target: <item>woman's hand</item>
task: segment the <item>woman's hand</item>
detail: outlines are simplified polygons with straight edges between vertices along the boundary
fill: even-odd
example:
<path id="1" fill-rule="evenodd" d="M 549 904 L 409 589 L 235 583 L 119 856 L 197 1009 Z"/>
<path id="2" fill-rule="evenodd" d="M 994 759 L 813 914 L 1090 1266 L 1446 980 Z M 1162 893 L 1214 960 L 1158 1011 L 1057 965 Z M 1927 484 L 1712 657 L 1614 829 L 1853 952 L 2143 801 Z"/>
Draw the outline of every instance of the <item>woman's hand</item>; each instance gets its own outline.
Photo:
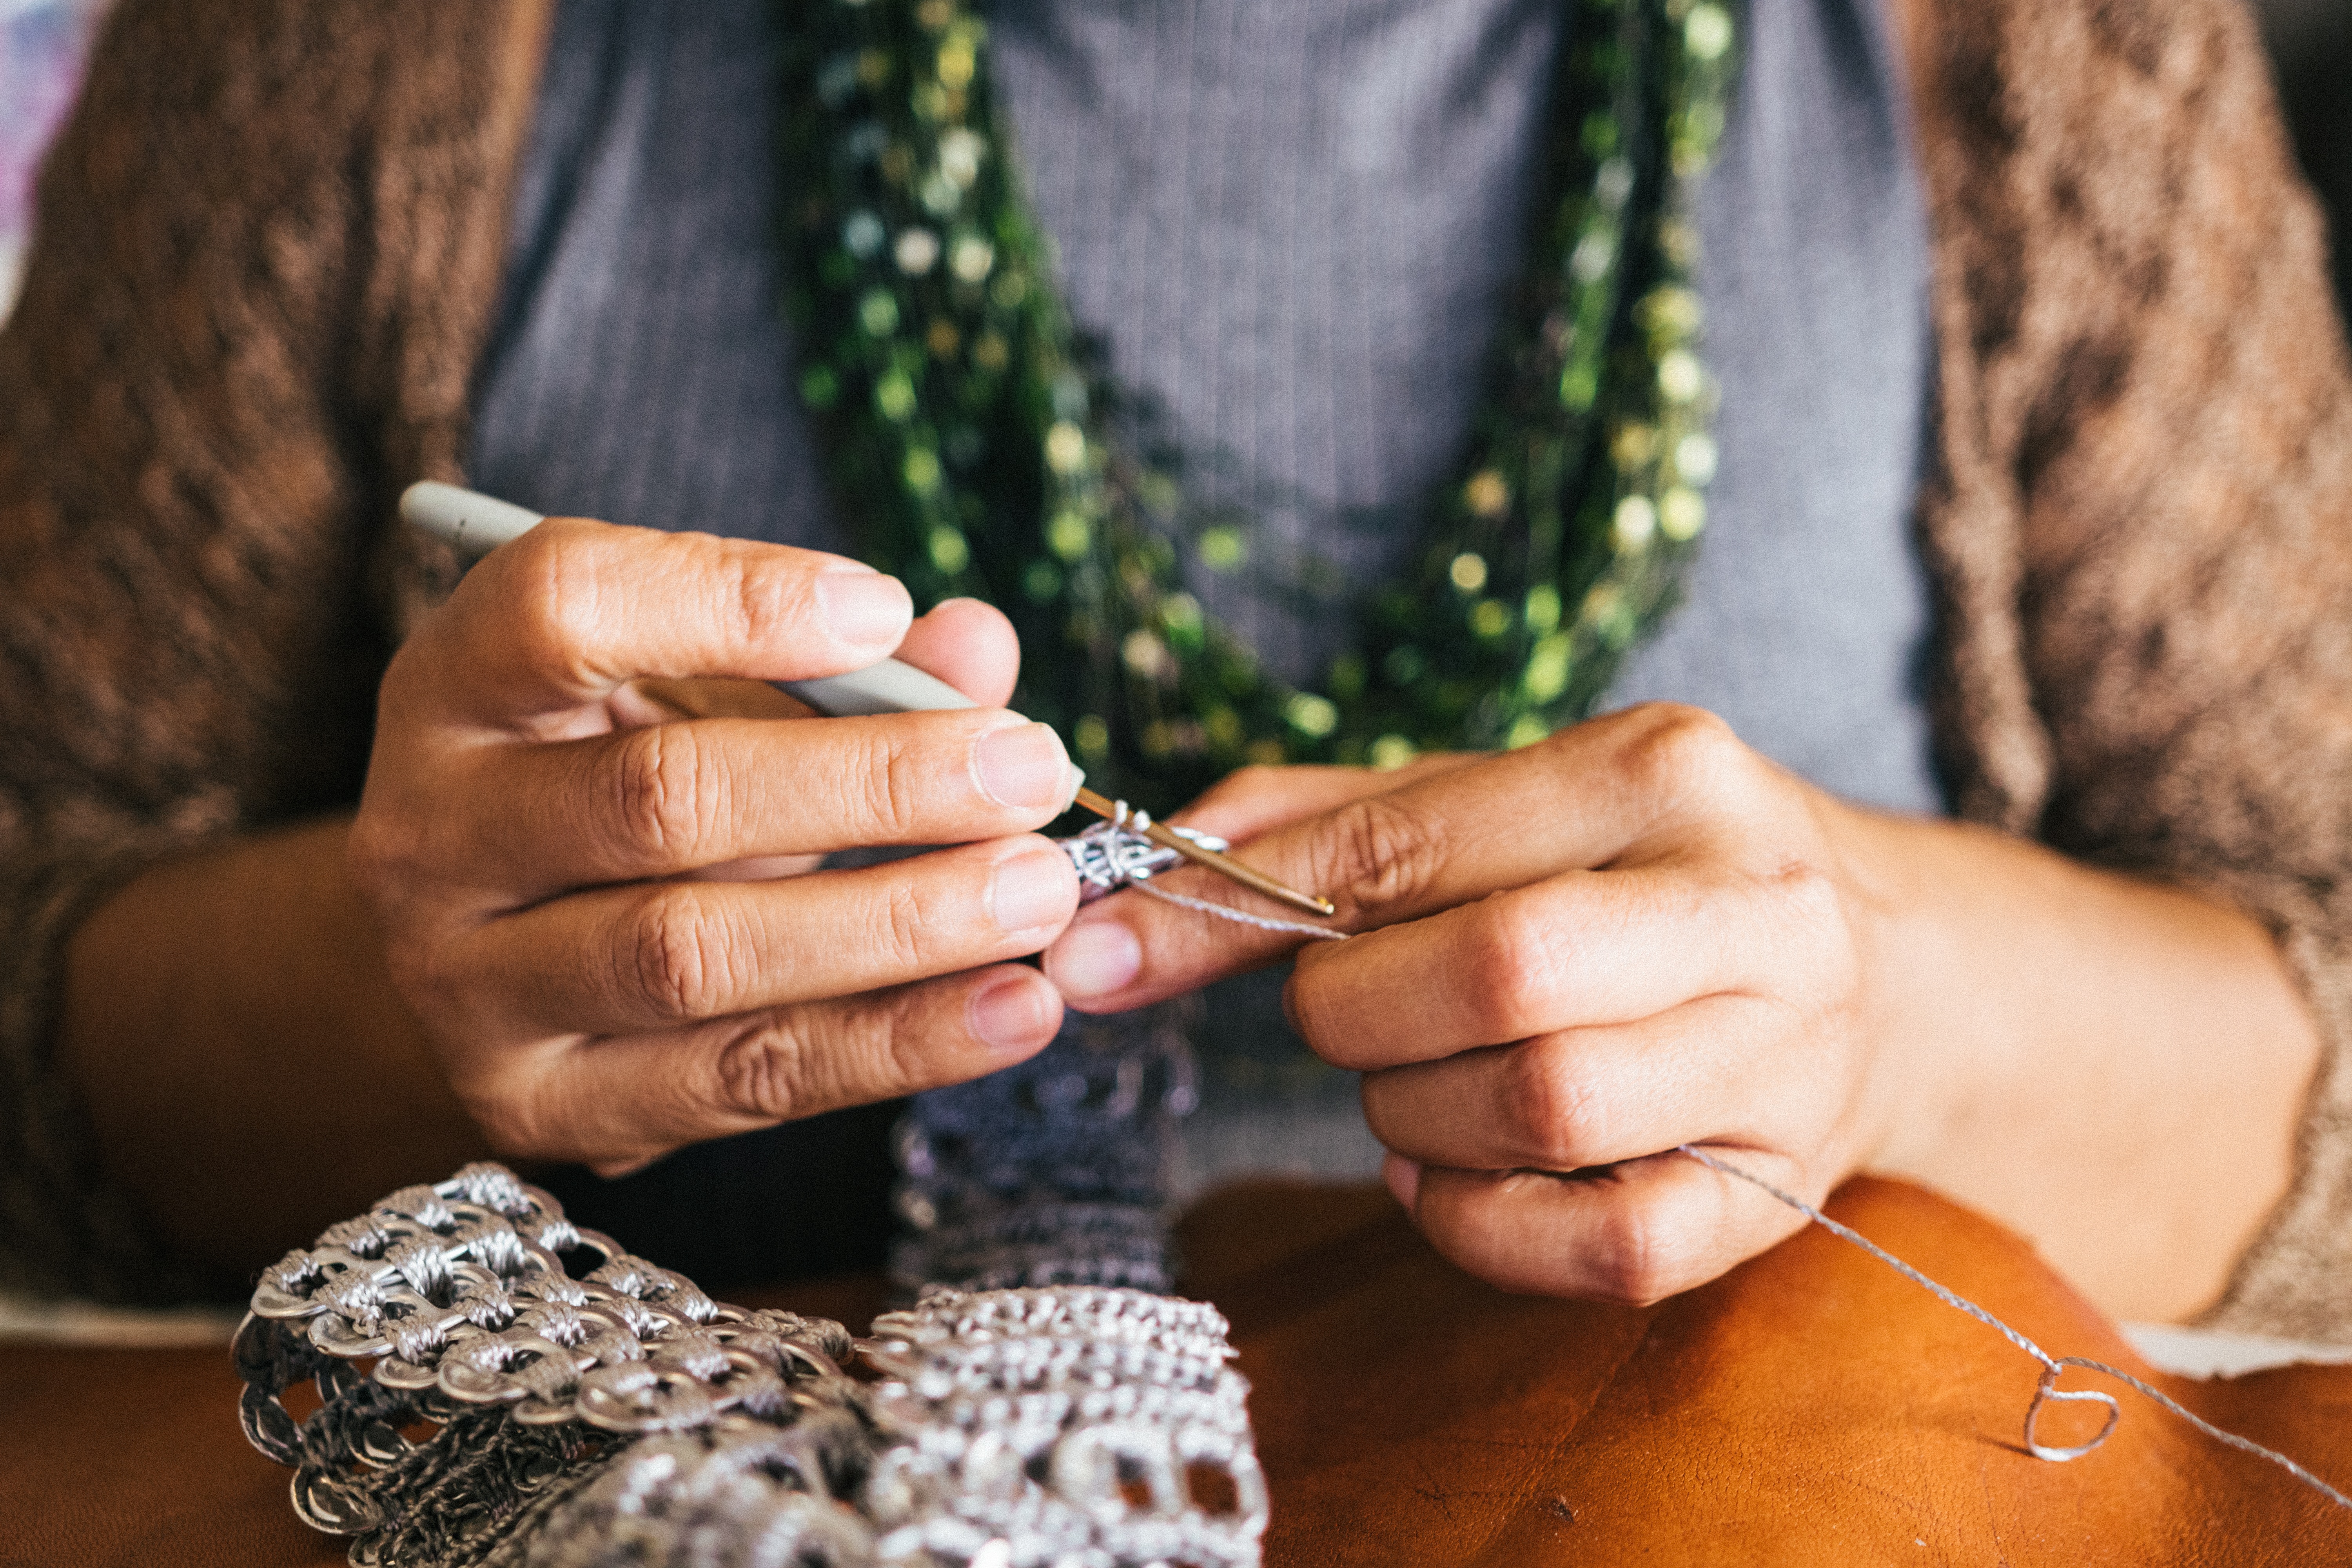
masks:
<path id="1" fill-rule="evenodd" d="M 1758 1175 L 1817 1202 L 1848 1173 L 1869 1168 L 1926 1179 L 2019 1226 L 2114 1307 L 2164 1317 L 2204 1306 L 2284 1184 L 2295 1111 L 2315 1050 L 2310 1026 L 2263 933 L 2242 915 L 2184 892 L 2116 877 L 1979 828 L 1880 816 L 1846 805 L 1762 760 L 1709 714 L 1656 704 L 1585 723 L 1537 746 L 1402 777 L 1300 770 L 1239 775 L 1186 818 L 1234 835 L 1287 821 L 1245 846 L 1244 860 L 1336 901 L 1345 942 L 1304 942 L 1128 895 L 1090 906 L 1047 952 L 1047 972 L 1077 1007 L 1129 1008 L 1297 951 L 1286 1003 L 1299 1033 L 1327 1060 L 1362 1071 L 1367 1121 L 1390 1150 L 1389 1181 L 1438 1248 L 1472 1272 L 1512 1289 L 1648 1301 L 1706 1281 L 1801 1225 L 1795 1213 L 1672 1152 L 1682 1143 L 1707 1144 Z M 1241 905 L 1249 896 L 1186 870 L 1181 890 Z"/>
<path id="2" fill-rule="evenodd" d="M 1835 804 L 1766 763 L 1701 711 L 1653 706 L 1580 727 L 1547 743 L 1443 771 L 1349 803 L 1315 825 L 1253 846 L 1245 859 L 1340 905 L 1335 925 L 1361 934 L 1301 949 L 1286 1006 L 1304 1038 L 1327 1061 L 1363 1071 L 1366 1119 L 1391 1154 L 1389 1176 L 1437 1247 L 1463 1267 L 1511 1289 L 1648 1301 L 1703 1281 L 1801 1223 L 1748 1202 L 1695 1163 L 1657 1154 L 1688 1140 L 1737 1147 L 1759 1173 L 1819 1197 L 1873 1145 L 1887 1120 L 1865 986 L 1872 910 L 1838 841 Z M 1132 950 L 1141 967 L 1123 981 L 1093 910 L 1048 953 L 1048 971 L 1078 1006 L 1125 1006 L 1189 984 L 1243 942 L 1265 950 L 1250 929 L 1170 910 Z"/>
<path id="3" fill-rule="evenodd" d="M 971 1078 L 1040 1049 L 1060 1023 L 1060 999 L 1034 969 L 1004 962 L 1042 949 L 1076 909 L 1076 882 L 1066 855 L 1033 833 L 1066 807 L 1077 779 L 1053 731 L 997 708 L 845 720 L 742 716 L 803 710 L 765 689 L 733 684 L 831 676 L 899 653 L 991 705 L 1010 694 L 1018 651 L 1001 615 L 971 602 L 947 605 L 918 623 L 898 582 L 838 556 L 756 543 L 554 519 L 483 560 L 394 658 L 383 686 L 373 757 L 349 847 L 353 877 L 377 913 L 394 977 L 467 1110 L 503 1152 L 627 1168 L 681 1144 Z M 789 876 L 837 848 L 944 844 L 958 847 L 889 865 Z"/>

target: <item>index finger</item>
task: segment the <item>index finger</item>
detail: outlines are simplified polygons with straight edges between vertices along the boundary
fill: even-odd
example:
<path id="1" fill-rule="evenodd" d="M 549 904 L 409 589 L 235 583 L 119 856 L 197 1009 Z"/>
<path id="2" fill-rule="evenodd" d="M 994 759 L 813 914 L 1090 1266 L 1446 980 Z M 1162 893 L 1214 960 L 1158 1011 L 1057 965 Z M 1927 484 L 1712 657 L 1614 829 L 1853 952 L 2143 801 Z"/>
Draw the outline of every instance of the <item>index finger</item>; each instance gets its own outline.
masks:
<path id="1" fill-rule="evenodd" d="M 1686 816 L 1693 786 L 1731 740 L 1722 721 L 1696 710 L 1652 704 L 1587 722 L 1540 743 L 1420 780 L 1252 840 L 1236 858 L 1289 886 L 1321 894 L 1338 906 L 1328 929 L 1351 933 L 1411 920 L 1569 869 L 1609 866 L 1664 824 Z M 1128 891 L 1087 907 L 1045 954 L 1046 972 L 1072 1005 L 1088 1013 L 1131 1009 L 1288 956 L 1314 938 L 1296 931 L 1263 930 Z M 1188 868 L 1152 879 L 1155 888 L 1263 917 L 1281 911 L 1209 872 Z"/>
<path id="2" fill-rule="evenodd" d="M 632 528 L 576 519 L 551 518 L 483 559 L 414 639 L 385 687 L 384 703 L 431 702 L 446 714 L 489 727 L 536 731 L 535 721 L 595 704 L 632 679 L 729 677 L 771 681 L 811 679 L 866 667 L 891 654 L 908 632 L 913 605 L 903 584 L 846 557 L 757 542 Z"/>

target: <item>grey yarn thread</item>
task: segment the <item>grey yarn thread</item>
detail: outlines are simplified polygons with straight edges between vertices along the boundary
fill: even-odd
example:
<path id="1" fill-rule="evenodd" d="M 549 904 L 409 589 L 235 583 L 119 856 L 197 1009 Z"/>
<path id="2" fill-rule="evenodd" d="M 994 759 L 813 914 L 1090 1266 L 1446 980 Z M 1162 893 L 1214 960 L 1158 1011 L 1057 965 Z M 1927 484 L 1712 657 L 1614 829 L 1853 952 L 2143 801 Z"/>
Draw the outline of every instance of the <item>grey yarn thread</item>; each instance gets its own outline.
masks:
<path id="1" fill-rule="evenodd" d="M 1299 934 L 1320 940 L 1345 940 L 1349 933 L 1276 918 L 1255 916 L 1211 901 L 1174 893 L 1150 886 L 1147 880 L 1129 884 L 1137 890 L 1160 900 L 1269 931 Z"/>
<path id="2" fill-rule="evenodd" d="M 2142 1394 L 2217 1442 L 2271 1462 L 2340 1507 L 2352 1508 L 2352 1499 L 2283 1454 L 2208 1423 L 2150 1384 L 2108 1363 L 2079 1356 L 2053 1357 L 2022 1332 L 1802 1200 L 1756 1175 L 1685 1143 L 1675 1151 L 1708 1168 L 1757 1187 L 1828 1231 L 1864 1250 L 1951 1307 L 1989 1326 L 2042 1365 L 2043 1370 L 2024 1421 L 2024 1444 L 2033 1457 L 2050 1462 L 2066 1462 L 2100 1447 L 2120 1422 L 2120 1405 L 2113 1395 L 2095 1390 L 2061 1391 L 2054 1386 L 2068 1366 L 2107 1374 Z M 2035 1436 L 2036 1422 L 2046 1404 L 2052 1400 L 2101 1403 L 2108 1414 L 2099 1432 L 2085 1443 L 2069 1447 L 2041 1444 Z"/>
<path id="3" fill-rule="evenodd" d="M 1114 802 L 1114 816 L 1060 843 L 1072 860 L 1081 880 L 1083 902 L 1128 888 L 1171 904 L 1265 931 L 1326 940 L 1343 940 L 1348 933 L 1301 922 L 1251 914 L 1216 902 L 1171 892 L 1150 886 L 1150 878 L 1181 862 L 1182 857 L 1143 836 L 1153 821 L 1149 813 L 1120 800 Z M 1204 847 L 1222 852 L 1231 847 L 1224 839 L 1171 824 L 1170 830 Z"/>

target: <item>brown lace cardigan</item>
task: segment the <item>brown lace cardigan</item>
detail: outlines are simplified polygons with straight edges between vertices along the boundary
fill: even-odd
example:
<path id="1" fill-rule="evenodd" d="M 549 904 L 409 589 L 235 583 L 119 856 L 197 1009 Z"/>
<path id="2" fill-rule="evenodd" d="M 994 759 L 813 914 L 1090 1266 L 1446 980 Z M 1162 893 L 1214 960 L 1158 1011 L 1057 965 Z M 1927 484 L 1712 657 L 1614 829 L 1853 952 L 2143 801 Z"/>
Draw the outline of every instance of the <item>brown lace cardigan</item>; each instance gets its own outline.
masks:
<path id="1" fill-rule="evenodd" d="M 91 907 L 159 856 L 354 798 L 376 678 L 406 618 L 445 584 L 448 567 L 392 524 L 392 497 L 411 479 L 457 476 L 472 372 L 501 275 L 503 228 L 552 0 L 125 0 L 101 38 L 86 98 L 47 163 L 26 287 L 0 357 L 0 1281 L 114 1297 L 174 1288 L 132 1210 L 94 1165 L 82 1115 L 50 1056 L 63 941 Z M 2248 1330 L 2352 1335 L 2352 383 L 2324 279 L 2320 217 L 2292 174 L 2252 26 L 2228 0 L 1909 0 L 1914 91 L 1934 233 L 1939 458 L 1917 519 L 1936 587 L 1940 643 L 1935 712 L 1941 762 L 1959 810 L 2094 859 L 2212 889 L 2259 912 L 2278 933 L 2330 1043 L 2305 1118 L 2294 1187 L 2243 1261 L 2216 1320 Z"/>

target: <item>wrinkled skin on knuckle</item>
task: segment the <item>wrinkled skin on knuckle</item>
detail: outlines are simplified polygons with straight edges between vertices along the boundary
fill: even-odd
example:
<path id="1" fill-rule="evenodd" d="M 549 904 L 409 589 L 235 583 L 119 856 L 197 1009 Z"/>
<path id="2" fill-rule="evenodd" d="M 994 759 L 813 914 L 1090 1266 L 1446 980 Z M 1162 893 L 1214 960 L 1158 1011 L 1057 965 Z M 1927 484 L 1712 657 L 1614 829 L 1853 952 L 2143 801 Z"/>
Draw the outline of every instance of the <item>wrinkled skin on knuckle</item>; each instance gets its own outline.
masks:
<path id="1" fill-rule="evenodd" d="M 1526 1150 L 1528 1163 L 1548 1171 L 1567 1172 L 1594 1163 L 1599 1152 L 1608 1149 L 1611 1131 L 1608 1104 L 1593 1089 L 1571 1043 L 1556 1037 L 1528 1041 L 1504 1048 L 1504 1067 L 1499 1086 L 1503 1100 L 1496 1112 Z"/>
<path id="2" fill-rule="evenodd" d="M 630 731 L 614 742 L 614 812 L 625 853 L 663 866 L 698 864 L 699 848 L 711 841 L 726 811 L 724 784 L 687 726 L 662 724 Z"/>
<path id="3" fill-rule="evenodd" d="M 731 630 L 741 646 L 758 646 L 779 638 L 805 637 L 815 622 L 814 571 L 807 558 L 798 552 L 784 558 L 729 542 L 729 568 L 735 574 L 730 602 L 738 624 Z"/>
<path id="4" fill-rule="evenodd" d="M 940 917 L 953 895 L 928 889 L 921 876 L 891 879 L 876 889 L 869 906 L 867 943 L 869 952 L 881 955 L 891 966 L 908 973 L 929 973 L 936 964 L 938 954 L 947 943 L 947 935 L 940 928 Z"/>
<path id="5" fill-rule="evenodd" d="M 775 1122 L 793 1120 L 830 1107 L 814 1104 L 808 1068 L 814 1050 L 806 1031 L 804 1016 L 795 1012 L 779 1011 L 764 1015 L 728 1039 L 718 1053 L 715 1070 L 720 1109 L 734 1115 Z"/>
<path id="6" fill-rule="evenodd" d="M 1703 1283 L 1714 1275 L 1693 1255 L 1688 1243 L 1648 1202 L 1621 1201 L 1605 1205 L 1593 1227 L 1582 1258 L 1587 1277 L 1580 1295 L 1633 1307 L 1646 1307 Z"/>
<path id="7" fill-rule="evenodd" d="M 809 1006 L 769 1010 L 728 1039 L 719 1054 L 717 1073 L 721 1108 L 736 1115 L 771 1121 L 789 1121 L 896 1097 L 932 1086 L 917 989 L 911 987 L 868 994 L 848 1008 Z"/>
<path id="8" fill-rule="evenodd" d="M 586 651 L 599 638 L 611 613 L 601 577 L 589 552 L 579 548 L 579 525 L 559 521 L 536 528 L 500 549 L 498 603 L 489 612 L 523 668 L 571 684 L 593 684 Z"/>
<path id="9" fill-rule="evenodd" d="M 1315 844 L 1314 885 L 1345 907 L 1375 910 L 1413 906 L 1435 886 L 1450 855 L 1444 826 L 1437 815 L 1375 795 L 1349 803 L 1335 811 Z"/>
<path id="10" fill-rule="evenodd" d="M 1478 984 L 1469 989 L 1465 999 L 1480 1037 L 1497 1042 L 1539 1033 L 1556 1024 L 1561 986 L 1559 944 L 1563 937 L 1541 896 L 1531 893 L 1507 893 L 1486 899 L 1472 908 L 1463 944 L 1462 973 L 1478 977 Z"/>
<path id="11" fill-rule="evenodd" d="M 680 1021 L 708 1017 L 717 1010 L 716 1001 L 729 990 L 728 933 L 707 913 L 691 885 L 672 885 L 651 889 L 639 899 L 626 924 L 621 958 L 625 994 L 657 1016 Z"/>
<path id="12" fill-rule="evenodd" d="M 863 793 L 860 808 L 864 820 L 860 832 L 870 842 L 888 844 L 915 842 L 919 839 L 925 775 L 931 759 L 887 732 L 869 732 L 863 737 L 862 754 L 852 760 L 849 775 Z"/>

